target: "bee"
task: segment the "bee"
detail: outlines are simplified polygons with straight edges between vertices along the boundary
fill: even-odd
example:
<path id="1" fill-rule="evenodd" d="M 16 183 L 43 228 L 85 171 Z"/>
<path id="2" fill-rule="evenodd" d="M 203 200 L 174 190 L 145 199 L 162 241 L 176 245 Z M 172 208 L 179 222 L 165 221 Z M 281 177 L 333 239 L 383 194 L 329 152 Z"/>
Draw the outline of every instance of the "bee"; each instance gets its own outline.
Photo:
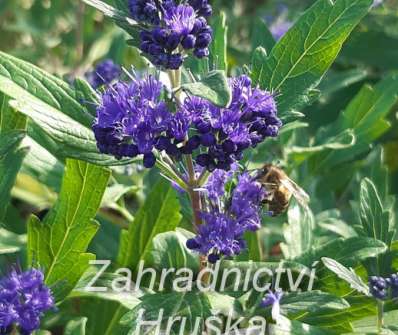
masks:
<path id="1" fill-rule="evenodd" d="M 291 180 L 283 170 L 278 167 L 271 164 L 267 164 L 257 171 L 256 180 L 261 183 L 268 193 L 267 198 L 263 200 L 263 204 L 268 204 L 268 208 L 272 215 L 273 216 L 279 216 L 287 210 L 292 196 L 304 207 L 308 209 L 308 203 L 310 199 L 307 193 L 293 181 Z"/>

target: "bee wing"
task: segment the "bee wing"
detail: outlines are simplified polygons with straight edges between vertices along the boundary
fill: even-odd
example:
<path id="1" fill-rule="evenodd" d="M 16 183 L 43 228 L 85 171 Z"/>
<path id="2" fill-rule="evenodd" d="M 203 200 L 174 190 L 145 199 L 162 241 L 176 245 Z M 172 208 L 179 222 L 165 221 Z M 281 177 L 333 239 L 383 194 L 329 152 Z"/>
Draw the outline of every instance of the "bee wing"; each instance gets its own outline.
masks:
<path id="1" fill-rule="evenodd" d="M 280 180 L 281 184 L 289 190 L 302 206 L 307 207 L 310 200 L 309 196 L 305 191 L 289 178 L 285 178 Z"/>

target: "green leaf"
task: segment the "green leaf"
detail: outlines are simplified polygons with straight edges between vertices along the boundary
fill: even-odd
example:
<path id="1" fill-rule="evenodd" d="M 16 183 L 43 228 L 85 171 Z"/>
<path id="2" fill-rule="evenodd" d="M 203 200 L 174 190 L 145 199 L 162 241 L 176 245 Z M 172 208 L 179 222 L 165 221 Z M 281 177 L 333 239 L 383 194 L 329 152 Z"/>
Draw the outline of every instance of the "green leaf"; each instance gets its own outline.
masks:
<path id="1" fill-rule="evenodd" d="M 216 70 L 223 70 L 227 73 L 228 62 L 227 61 L 227 38 L 228 28 L 226 25 L 226 17 L 224 12 L 220 12 L 220 14 L 214 17 L 212 26 L 213 30 L 213 41 L 211 44 L 210 60 L 210 64 L 215 65 L 214 68 Z"/>
<path id="2" fill-rule="evenodd" d="M 112 19 L 115 23 L 128 32 L 131 32 L 135 30 L 137 26 L 137 22 L 130 18 L 126 12 L 115 8 L 102 1 L 98 0 L 80 0 L 87 4 L 99 10 L 106 16 Z"/>
<path id="3" fill-rule="evenodd" d="M 95 117 L 84 107 L 83 101 L 78 101 L 82 91 L 74 91 L 68 84 L 56 77 L 51 75 L 31 64 L 0 52 L 0 90 L 15 100 L 10 102 L 11 106 L 32 119 L 44 134 L 44 140 L 50 147 L 45 146 L 49 151 L 64 159 L 68 157 L 83 160 L 101 165 L 116 165 L 125 164 L 127 160 L 117 161 L 115 158 L 98 153 L 96 142 L 91 126 Z M 38 134 L 34 136 L 39 136 L 43 139 L 43 135 Z M 38 140 L 34 137 L 37 142 L 41 144 Z"/>
<path id="4" fill-rule="evenodd" d="M 352 147 L 355 143 L 356 139 L 353 130 L 348 129 L 333 137 L 322 140 L 322 144 L 316 144 L 312 146 L 308 147 L 304 147 L 292 146 L 286 148 L 286 154 L 298 165 L 302 163 L 308 159 L 315 154 L 319 153 L 345 149 Z"/>
<path id="5" fill-rule="evenodd" d="M 377 327 L 377 315 L 370 316 L 360 320 L 353 322 L 353 325 L 355 333 L 346 335 L 365 334 L 370 334 L 374 335 L 378 334 L 387 335 L 396 335 L 398 330 L 396 321 L 398 318 L 398 310 L 393 310 L 395 311 L 384 312 L 383 319 L 384 323 L 384 327 L 382 332 L 380 333 Z M 389 327 L 392 330 L 388 331 Z"/>
<path id="6" fill-rule="evenodd" d="M 349 269 L 340 263 L 331 258 L 323 257 L 322 260 L 323 264 L 331 271 L 335 273 L 338 277 L 344 280 L 349 283 L 351 287 L 359 292 L 369 296 L 369 288 L 355 272 L 353 269 Z"/>
<path id="7" fill-rule="evenodd" d="M 87 127 L 91 126 L 93 118 L 78 100 L 74 91 L 67 83 L 60 79 L 29 63 L 2 52 L 0 52 L 0 90 L 9 96 L 16 100 L 25 98 L 34 103 L 39 100 L 44 104 L 51 106 L 55 109 L 60 110 L 74 120 Z"/>
<path id="8" fill-rule="evenodd" d="M 292 292 L 287 294 L 282 298 L 281 305 L 281 309 L 283 314 L 290 315 L 296 315 L 303 312 L 310 314 L 316 312 L 321 309 L 332 309 L 336 310 L 348 308 L 349 304 L 343 299 L 327 293 L 319 291 L 309 291 L 307 292 Z"/>
<path id="9" fill-rule="evenodd" d="M 371 29 L 359 29 L 353 33 L 342 52 L 339 61 L 342 63 L 356 66 L 359 64 L 363 64 L 372 68 L 376 68 L 383 71 L 390 70 L 396 70 L 398 67 L 398 51 L 397 47 L 398 43 L 398 36 L 390 36 L 384 33 L 385 32 L 375 31 L 372 26 Z M 380 59 L 380 52 L 382 49 L 382 62 Z M 396 17 L 393 18 L 394 22 L 396 22 Z"/>
<path id="10" fill-rule="evenodd" d="M 374 88 L 370 86 L 365 85 L 355 98 L 354 98 L 345 111 L 344 111 L 340 120 L 340 125 L 342 129 L 349 128 L 355 129 L 357 136 L 362 137 L 369 135 L 372 128 L 375 122 L 387 116 L 398 99 L 398 73 L 394 73 L 387 76 L 377 84 Z"/>
<path id="11" fill-rule="evenodd" d="M 282 251 L 287 259 L 292 259 L 301 255 L 308 251 L 312 247 L 313 243 L 314 218 L 310 209 L 301 207 L 296 202 L 288 209 L 288 225 L 285 225 L 284 230 L 285 243 L 281 244 Z"/>
<path id="12" fill-rule="evenodd" d="M 76 90 L 76 97 L 78 101 L 80 101 L 86 105 L 89 113 L 94 117 L 96 117 L 96 110 L 92 107 L 98 105 L 100 102 L 100 97 L 98 94 L 86 80 L 82 78 L 76 78 L 74 82 L 74 86 Z"/>
<path id="13" fill-rule="evenodd" d="M 248 258 L 248 259 L 252 261 L 259 262 L 263 259 L 263 252 L 261 244 L 261 236 L 259 231 L 255 232 L 246 232 L 244 236 L 245 239 L 247 244 Z"/>
<path id="14" fill-rule="evenodd" d="M 38 181 L 42 183 L 51 189 L 58 192 L 60 188 L 62 180 L 64 165 L 55 157 L 39 144 L 29 137 L 25 137 L 22 143 L 24 146 L 29 147 L 29 151 L 26 156 L 26 158 L 23 162 L 21 172 L 29 175 Z"/>
<path id="15" fill-rule="evenodd" d="M 336 209 L 329 209 L 321 212 L 316 215 L 315 220 L 317 222 L 317 226 L 329 236 L 330 236 L 329 231 L 341 237 L 348 238 L 354 237 L 358 236 L 356 230 L 349 224 L 342 220 L 340 210 Z"/>
<path id="16" fill-rule="evenodd" d="M 367 13 L 373 1 L 369 0 L 319 0 L 305 12 L 291 29 L 284 36 L 272 50 L 270 55 L 265 63 L 259 81 L 260 86 L 269 90 L 278 92 L 280 96 L 278 100 L 280 113 L 281 116 L 286 116 L 290 111 L 308 100 L 308 92 L 315 88 L 338 54 L 343 44 L 353 29 Z"/>
<path id="17" fill-rule="evenodd" d="M 267 60 L 267 53 L 266 49 L 260 46 L 256 48 L 253 52 L 251 63 L 251 78 L 253 82 L 253 84 L 257 85 L 262 75 L 264 65 Z"/>
<path id="18" fill-rule="evenodd" d="M 281 317 L 277 325 L 270 325 L 273 335 L 326 335 L 333 334 L 335 333 L 324 329 L 305 324 L 295 320 L 290 320 L 284 317 Z"/>
<path id="19" fill-rule="evenodd" d="M 106 272 L 92 284 L 92 280 L 97 277 L 100 270 L 100 266 L 99 268 L 92 266 L 85 272 L 68 298 L 89 298 L 103 301 L 104 302 L 117 302 L 122 306 L 128 309 L 132 309 L 140 303 L 139 296 L 142 296 L 142 291 L 136 287 L 129 277 L 124 276 L 126 272 L 120 273 L 112 273 Z M 104 288 L 104 291 L 91 291 L 87 290 L 87 285 Z M 120 287 L 122 280 L 125 285 L 120 291 L 116 291 L 113 287 Z"/>
<path id="20" fill-rule="evenodd" d="M 393 108 L 398 99 L 398 74 L 394 73 L 387 76 L 376 85 L 372 87 L 368 85 L 364 85 L 357 95 L 351 101 L 343 113 L 341 113 L 337 121 L 326 129 L 319 132 L 316 137 L 325 136 L 332 136 L 347 129 L 353 129 L 356 140 L 355 146 L 351 148 L 335 151 L 320 153 L 312 157 L 310 161 L 310 166 L 313 172 L 324 170 L 329 170 L 333 167 L 346 161 L 350 161 L 360 154 L 368 151 L 370 146 L 390 128 L 390 124 L 385 119 Z"/>
<path id="21" fill-rule="evenodd" d="M 145 262 L 146 266 L 160 270 L 167 269 L 176 268 L 174 269 L 188 268 L 192 270 L 196 273 L 199 271 L 200 264 L 198 255 L 190 250 L 186 247 L 186 241 L 195 235 L 183 229 L 178 229 L 175 231 L 162 233 L 155 236 L 146 257 Z"/>
<path id="22" fill-rule="evenodd" d="M 4 229 L 0 228 L 0 255 L 4 254 L 15 253 L 19 252 L 19 251 L 25 247 L 26 241 L 26 235 L 21 235 L 15 234 Z"/>
<path id="23" fill-rule="evenodd" d="M 45 270 L 45 280 L 46 284 L 54 287 L 53 291 L 58 301 L 62 301 L 74 287 L 92 260 L 96 256 L 86 253 L 88 245 L 97 231 L 99 225 L 93 220 L 98 209 L 110 175 L 108 170 L 84 162 L 73 160 L 67 160 L 60 195 L 55 205 L 41 222 L 35 216 L 31 217 L 28 227 L 28 253 L 30 265 L 34 262 Z"/>
<path id="24" fill-rule="evenodd" d="M 11 130 L 26 130 L 26 117 L 22 114 L 12 109 L 9 105 L 9 99 L 7 96 L 0 92 L 0 133 L 4 133 Z"/>
<path id="25" fill-rule="evenodd" d="M 9 131 L 5 134 L 0 134 L 0 205 L 0 223 L 4 219 L 10 198 L 10 192 L 15 182 L 18 171 L 27 152 L 27 148 L 19 148 L 21 141 L 25 135 L 25 132 L 15 130 L 13 131 Z"/>
<path id="26" fill-rule="evenodd" d="M 121 242 L 118 260 L 119 265 L 128 267 L 134 271 L 136 270 L 140 260 L 145 259 L 150 251 L 151 242 L 156 235 L 166 232 L 175 230 L 181 220 L 180 205 L 175 191 L 166 180 L 162 179 L 159 183 L 154 186 L 145 203 L 136 214 L 135 218 L 128 231 L 122 231 L 121 236 Z"/>
<path id="27" fill-rule="evenodd" d="M 190 333 L 194 332 L 195 326 L 199 319 L 199 326 L 197 329 L 200 333 L 202 329 L 203 325 L 202 321 L 207 319 L 211 314 L 211 305 L 205 293 L 195 291 L 195 292 L 178 293 L 176 292 L 167 293 L 147 294 L 141 298 L 142 302 L 131 311 L 121 318 L 121 324 L 130 328 L 129 334 L 135 334 L 139 317 L 139 311 L 142 310 L 144 311 L 143 319 L 152 321 L 159 319 L 159 311 L 163 309 L 163 316 L 162 321 L 168 321 L 170 317 L 180 316 L 187 319 L 185 330 Z"/>
<path id="28" fill-rule="evenodd" d="M 275 46 L 276 42 L 272 34 L 268 28 L 266 23 L 263 19 L 259 18 L 255 18 L 253 23 L 252 25 L 251 40 L 252 50 L 254 50 L 260 47 L 264 48 L 265 51 L 269 53 L 273 48 Z"/>
<path id="29" fill-rule="evenodd" d="M 86 326 L 88 319 L 84 317 L 82 318 L 81 318 L 69 321 L 65 328 L 64 333 L 64 335 L 85 335 L 86 333 Z"/>
<path id="30" fill-rule="evenodd" d="M 390 213 L 384 209 L 376 187 L 370 179 L 366 178 L 362 180 L 360 188 L 360 218 L 362 226 L 366 235 L 376 240 L 383 241 L 390 248 L 395 232 L 391 226 Z"/>
<path id="31" fill-rule="evenodd" d="M 334 93 L 347 87 L 364 79 L 369 75 L 369 71 L 365 69 L 359 69 L 355 69 L 344 71 L 329 71 L 324 80 L 320 83 L 319 88 L 323 95 L 329 95 Z"/>
<path id="32" fill-rule="evenodd" d="M 232 98 L 232 94 L 226 77 L 224 71 L 217 70 L 209 73 L 208 75 L 197 82 L 184 84 L 181 87 L 182 89 L 195 96 L 201 97 L 211 102 L 216 105 L 221 107 L 225 107 L 229 105 Z"/>
<path id="33" fill-rule="evenodd" d="M 389 250 L 390 248 L 396 232 L 394 228 L 393 215 L 390 210 L 384 208 L 376 187 L 370 179 L 366 178 L 361 181 L 359 199 L 359 215 L 364 234 L 373 239 L 383 241 L 387 246 Z M 392 259 L 391 259 L 387 253 L 367 262 L 367 269 L 372 274 L 385 274 L 390 273 Z"/>
<path id="34" fill-rule="evenodd" d="M 351 237 L 353 238 L 346 239 L 338 238 L 323 245 L 312 249 L 306 253 L 294 259 L 295 262 L 301 263 L 307 266 L 311 266 L 315 262 L 326 256 L 337 260 L 347 266 L 352 266 L 356 264 L 360 261 L 372 257 L 374 257 L 386 251 L 387 247 L 383 242 L 365 237 Z"/>

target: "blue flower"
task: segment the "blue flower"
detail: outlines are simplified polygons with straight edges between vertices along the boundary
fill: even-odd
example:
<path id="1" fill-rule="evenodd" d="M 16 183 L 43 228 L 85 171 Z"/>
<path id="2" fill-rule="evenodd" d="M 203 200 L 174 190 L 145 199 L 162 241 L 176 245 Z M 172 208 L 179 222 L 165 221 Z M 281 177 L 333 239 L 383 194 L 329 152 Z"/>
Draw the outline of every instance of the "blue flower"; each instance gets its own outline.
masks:
<path id="1" fill-rule="evenodd" d="M 381 300 L 385 300 L 388 296 L 389 282 L 385 278 L 376 276 L 373 276 L 369 278 L 369 282 L 370 292 L 372 296 L 376 298 Z"/>
<path id="2" fill-rule="evenodd" d="M 128 5 L 132 18 L 138 21 L 153 24 L 159 24 L 160 20 L 159 15 L 159 11 L 155 0 L 129 0 Z"/>
<path id="3" fill-rule="evenodd" d="M 154 150 L 164 151 L 178 161 L 182 155 L 193 155 L 197 164 L 211 172 L 217 169 L 229 171 L 234 163 L 242 159 L 244 150 L 250 147 L 254 147 L 269 137 L 276 137 L 282 124 L 277 115 L 276 103 L 272 94 L 266 91 L 251 87 L 251 80 L 246 76 L 230 79 L 230 84 L 233 94 L 232 104 L 227 108 L 220 108 L 199 97 L 187 97 L 182 105 L 178 107 L 176 112 L 172 113 L 165 102 L 161 100 L 163 87 L 159 80 L 152 76 L 148 76 L 143 79 L 135 80 L 131 83 L 119 82 L 107 88 L 102 95 L 102 102 L 97 108 L 97 118 L 93 128 L 100 152 L 113 155 L 118 158 L 125 157 L 135 157 L 140 154 L 148 155 L 145 160 L 147 167 L 152 166 Z"/>
<path id="4" fill-rule="evenodd" d="M 50 289 L 44 285 L 44 274 L 40 270 L 33 269 L 20 273 L 14 270 L 6 277 L 0 280 L 0 333 L 5 332 L 12 326 L 17 326 L 22 334 L 30 334 L 34 331 L 39 329 L 40 325 L 40 319 L 44 313 L 54 307 L 54 299 Z"/>
<path id="5" fill-rule="evenodd" d="M 198 12 L 198 14 L 204 17 L 208 17 L 212 15 L 212 8 L 208 0 L 189 0 L 189 4 Z"/>
<path id="6" fill-rule="evenodd" d="M 393 299 L 398 298 L 398 273 L 391 275 L 388 281 L 391 287 L 392 293 L 392 297 Z"/>
<path id="7" fill-rule="evenodd" d="M 261 223 L 260 215 L 261 211 L 261 202 L 264 198 L 265 194 L 260 184 L 254 180 L 246 173 L 239 176 L 237 185 L 230 194 L 225 188 L 226 183 L 231 180 L 234 173 L 221 170 L 215 170 L 209 178 L 209 180 L 205 187 L 207 196 L 210 202 L 208 205 L 209 209 L 202 213 L 203 224 L 198 227 L 198 235 L 187 242 L 187 247 L 208 256 L 210 262 L 218 259 L 222 255 L 227 256 L 232 256 L 237 255 L 246 247 L 243 235 L 246 231 L 253 231 L 259 228 Z"/>
<path id="8" fill-rule="evenodd" d="M 231 204 L 231 210 L 239 222 L 241 226 L 245 227 L 245 230 L 255 231 L 260 228 L 261 224 L 260 211 L 260 205 L 266 194 L 260 183 L 253 181 L 252 177 L 248 173 L 244 173 L 239 178 L 238 183 L 233 193 Z"/>
<path id="9" fill-rule="evenodd" d="M 184 1 L 180 4 L 176 4 L 173 0 L 162 1 L 161 5 L 158 1 L 148 1 L 130 0 L 129 6 L 132 17 L 138 21 L 148 24 L 140 32 L 140 49 L 149 59 L 154 65 L 168 69 L 178 69 L 182 66 L 185 56 L 189 50 L 193 50 L 193 54 L 200 59 L 209 55 L 209 46 L 212 40 L 212 29 L 207 23 L 206 17 L 211 15 L 212 9 L 206 0 L 196 1 Z"/>
<path id="10" fill-rule="evenodd" d="M 191 33 L 194 27 L 196 19 L 196 14 L 194 8 L 188 5 L 179 5 L 175 7 L 172 7 L 169 11 L 165 11 L 164 16 L 164 21 L 167 27 L 172 31 L 177 34 L 181 37 L 184 37 Z"/>
<path id="11" fill-rule="evenodd" d="M 120 66 L 116 64 L 110 59 L 108 59 L 98 64 L 93 71 L 86 74 L 86 78 L 87 78 L 92 87 L 96 89 L 104 85 L 108 85 L 118 78 L 119 78 L 122 72 Z"/>
<path id="12" fill-rule="evenodd" d="M 113 85 L 106 90 L 102 96 L 102 102 L 97 108 L 97 118 L 93 126 L 98 148 L 102 153 L 111 154 L 118 158 L 125 157 L 135 157 L 140 154 L 144 154 L 144 165 L 148 167 L 152 167 L 156 161 L 153 151 L 159 137 L 163 133 L 168 130 L 172 115 L 163 101 L 159 101 L 163 86 L 157 79 L 152 76 L 148 76 L 143 79 L 139 79 L 129 83 L 120 82 Z"/>
<path id="13" fill-rule="evenodd" d="M 232 91 L 232 102 L 228 108 L 220 108 L 213 105 L 203 99 L 195 97 L 190 97 L 185 100 L 182 108 L 192 119 L 192 126 L 201 138 L 202 149 L 201 154 L 196 157 L 196 162 L 210 171 L 217 169 L 229 170 L 232 163 L 241 159 L 243 151 L 250 147 L 254 147 L 269 137 L 276 137 L 282 124 L 281 120 L 277 116 L 277 109 L 276 102 L 272 94 L 258 88 L 252 88 L 250 78 L 244 75 L 236 78 L 230 79 L 229 83 Z"/>
<path id="14" fill-rule="evenodd" d="M 210 176 L 205 186 L 206 192 L 207 192 L 207 196 L 210 200 L 214 202 L 218 202 L 225 194 L 225 186 L 230 180 L 233 176 L 234 172 L 238 167 L 235 165 L 233 170 L 229 171 L 228 172 L 220 169 L 215 170 Z"/>
<path id="15" fill-rule="evenodd" d="M 199 226 L 199 233 L 195 240 L 198 246 L 197 250 L 203 255 L 214 254 L 218 254 L 220 253 L 226 256 L 231 256 L 239 254 L 245 247 L 245 242 L 243 239 L 244 230 L 238 224 L 236 220 L 228 215 L 223 213 L 216 212 L 212 213 L 203 213 L 202 218 L 205 223 Z"/>

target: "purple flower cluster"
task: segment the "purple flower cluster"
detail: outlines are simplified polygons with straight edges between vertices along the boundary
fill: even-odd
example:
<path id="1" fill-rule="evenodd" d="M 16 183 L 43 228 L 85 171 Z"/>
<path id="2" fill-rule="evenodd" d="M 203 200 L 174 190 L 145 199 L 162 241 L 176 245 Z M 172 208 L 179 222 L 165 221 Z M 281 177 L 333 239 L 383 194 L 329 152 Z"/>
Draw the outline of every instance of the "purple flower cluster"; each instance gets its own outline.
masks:
<path id="1" fill-rule="evenodd" d="M 261 225 L 260 211 L 261 213 L 261 202 L 265 196 L 265 192 L 260 184 L 254 180 L 249 174 L 245 173 L 239 176 L 237 184 L 231 193 L 225 191 L 225 184 L 231 179 L 231 174 L 224 171 L 216 170 L 206 186 L 209 195 L 208 197 L 210 201 L 209 208 L 202 213 L 203 224 L 198 227 L 198 235 L 194 238 L 187 241 L 187 247 L 204 255 L 208 255 L 209 262 L 215 262 L 219 259 L 220 255 L 231 256 L 238 255 L 245 246 L 245 242 L 242 235 L 247 231 L 256 231 Z M 220 204 L 228 204 L 225 208 L 221 208 Z"/>
<path id="2" fill-rule="evenodd" d="M 37 269 L 32 269 L 26 272 L 20 273 L 13 271 L 5 278 L 0 281 L 0 334 L 7 334 L 13 326 L 17 326 L 21 334 L 30 334 L 34 331 L 40 328 L 40 319 L 43 313 L 54 307 L 54 300 L 50 289 L 45 286 L 43 273 Z"/>
<path id="3" fill-rule="evenodd" d="M 250 80 L 246 75 L 230 80 L 233 96 L 232 102 L 228 108 L 220 108 L 201 98 L 189 96 L 175 113 L 171 113 L 165 102 L 160 101 L 162 93 L 162 84 L 152 76 L 148 77 L 128 83 L 119 82 L 107 88 L 102 97 L 102 103 L 97 109 L 97 118 L 93 128 L 99 149 L 102 153 L 111 154 L 118 158 L 125 157 L 135 157 L 140 154 L 144 154 L 144 165 L 149 168 L 156 164 L 154 149 L 165 152 L 178 161 L 182 155 L 195 154 L 196 163 L 210 171 L 217 169 L 230 170 L 232 164 L 241 159 L 246 148 L 253 147 L 267 138 L 276 136 L 282 124 L 277 115 L 276 103 L 271 93 L 256 88 L 252 89 Z"/>
<path id="4" fill-rule="evenodd" d="M 394 299 L 398 298 L 398 273 L 394 273 L 396 274 L 392 274 L 388 279 L 388 282 L 391 288 L 391 292 L 393 300 Z"/>
<path id="5" fill-rule="evenodd" d="M 370 292 L 372 296 L 376 298 L 381 300 L 385 300 L 390 297 L 394 299 L 398 297 L 398 274 L 393 274 L 389 277 L 385 278 L 378 276 L 373 276 L 369 278 L 369 282 Z"/>
<path id="6" fill-rule="evenodd" d="M 212 7 L 208 4 L 208 0 L 191 0 L 178 4 L 171 0 L 158 1 L 130 0 L 129 5 L 130 12 L 132 17 L 139 22 L 146 24 L 145 28 L 140 33 L 141 43 L 140 48 L 148 57 L 154 65 L 163 67 L 167 69 L 176 69 L 180 68 L 184 60 L 184 56 L 185 52 L 193 50 L 194 55 L 199 58 L 207 57 L 209 54 L 209 46 L 212 40 L 212 29 L 207 23 L 206 17 L 211 16 L 212 12 Z"/>
<path id="7" fill-rule="evenodd" d="M 96 89 L 104 85 L 108 85 L 118 78 L 119 78 L 122 72 L 120 66 L 114 63 L 110 58 L 98 64 L 93 71 L 89 72 L 85 75 L 91 86 Z"/>
<path id="8" fill-rule="evenodd" d="M 138 79 L 130 83 L 119 82 L 113 85 L 106 90 L 102 97 L 102 103 L 97 109 L 97 118 L 93 128 L 97 142 L 97 146 L 102 153 L 111 154 L 119 158 L 124 157 L 135 157 L 140 154 L 144 154 L 144 165 L 148 168 L 153 167 L 156 161 L 153 151 L 155 147 L 159 148 L 163 142 L 163 137 L 160 135 L 168 131 L 172 117 L 172 115 L 165 102 L 159 100 L 162 93 L 163 86 L 157 79 L 152 76 L 148 76 L 143 79 Z"/>
<path id="9" fill-rule="evenodd" d="M 252 88 L 250 78 L 244 75 L 229 80 L 232 91 L 232 102 L 228 108 L 220 108 L 215 106 L 203 99 L 195 97 L 187 98 L 183 106 L 187 114 L 191 116 L 192 122 L 192 128 L 196 129 L 196 135 L 187 144 L 186 152 L 193 151 L 199 143 L 202 147 L 201 153 L 196 158 L 196 163 L 210 171 L 217 169 L 229 170 L 233 162 L 241 160 L 245 149 L 255 147 L 269 137 L 276 137 L 282 124 L 277 115 L 276 103 L 272 94 L 257 88 Z"/>

